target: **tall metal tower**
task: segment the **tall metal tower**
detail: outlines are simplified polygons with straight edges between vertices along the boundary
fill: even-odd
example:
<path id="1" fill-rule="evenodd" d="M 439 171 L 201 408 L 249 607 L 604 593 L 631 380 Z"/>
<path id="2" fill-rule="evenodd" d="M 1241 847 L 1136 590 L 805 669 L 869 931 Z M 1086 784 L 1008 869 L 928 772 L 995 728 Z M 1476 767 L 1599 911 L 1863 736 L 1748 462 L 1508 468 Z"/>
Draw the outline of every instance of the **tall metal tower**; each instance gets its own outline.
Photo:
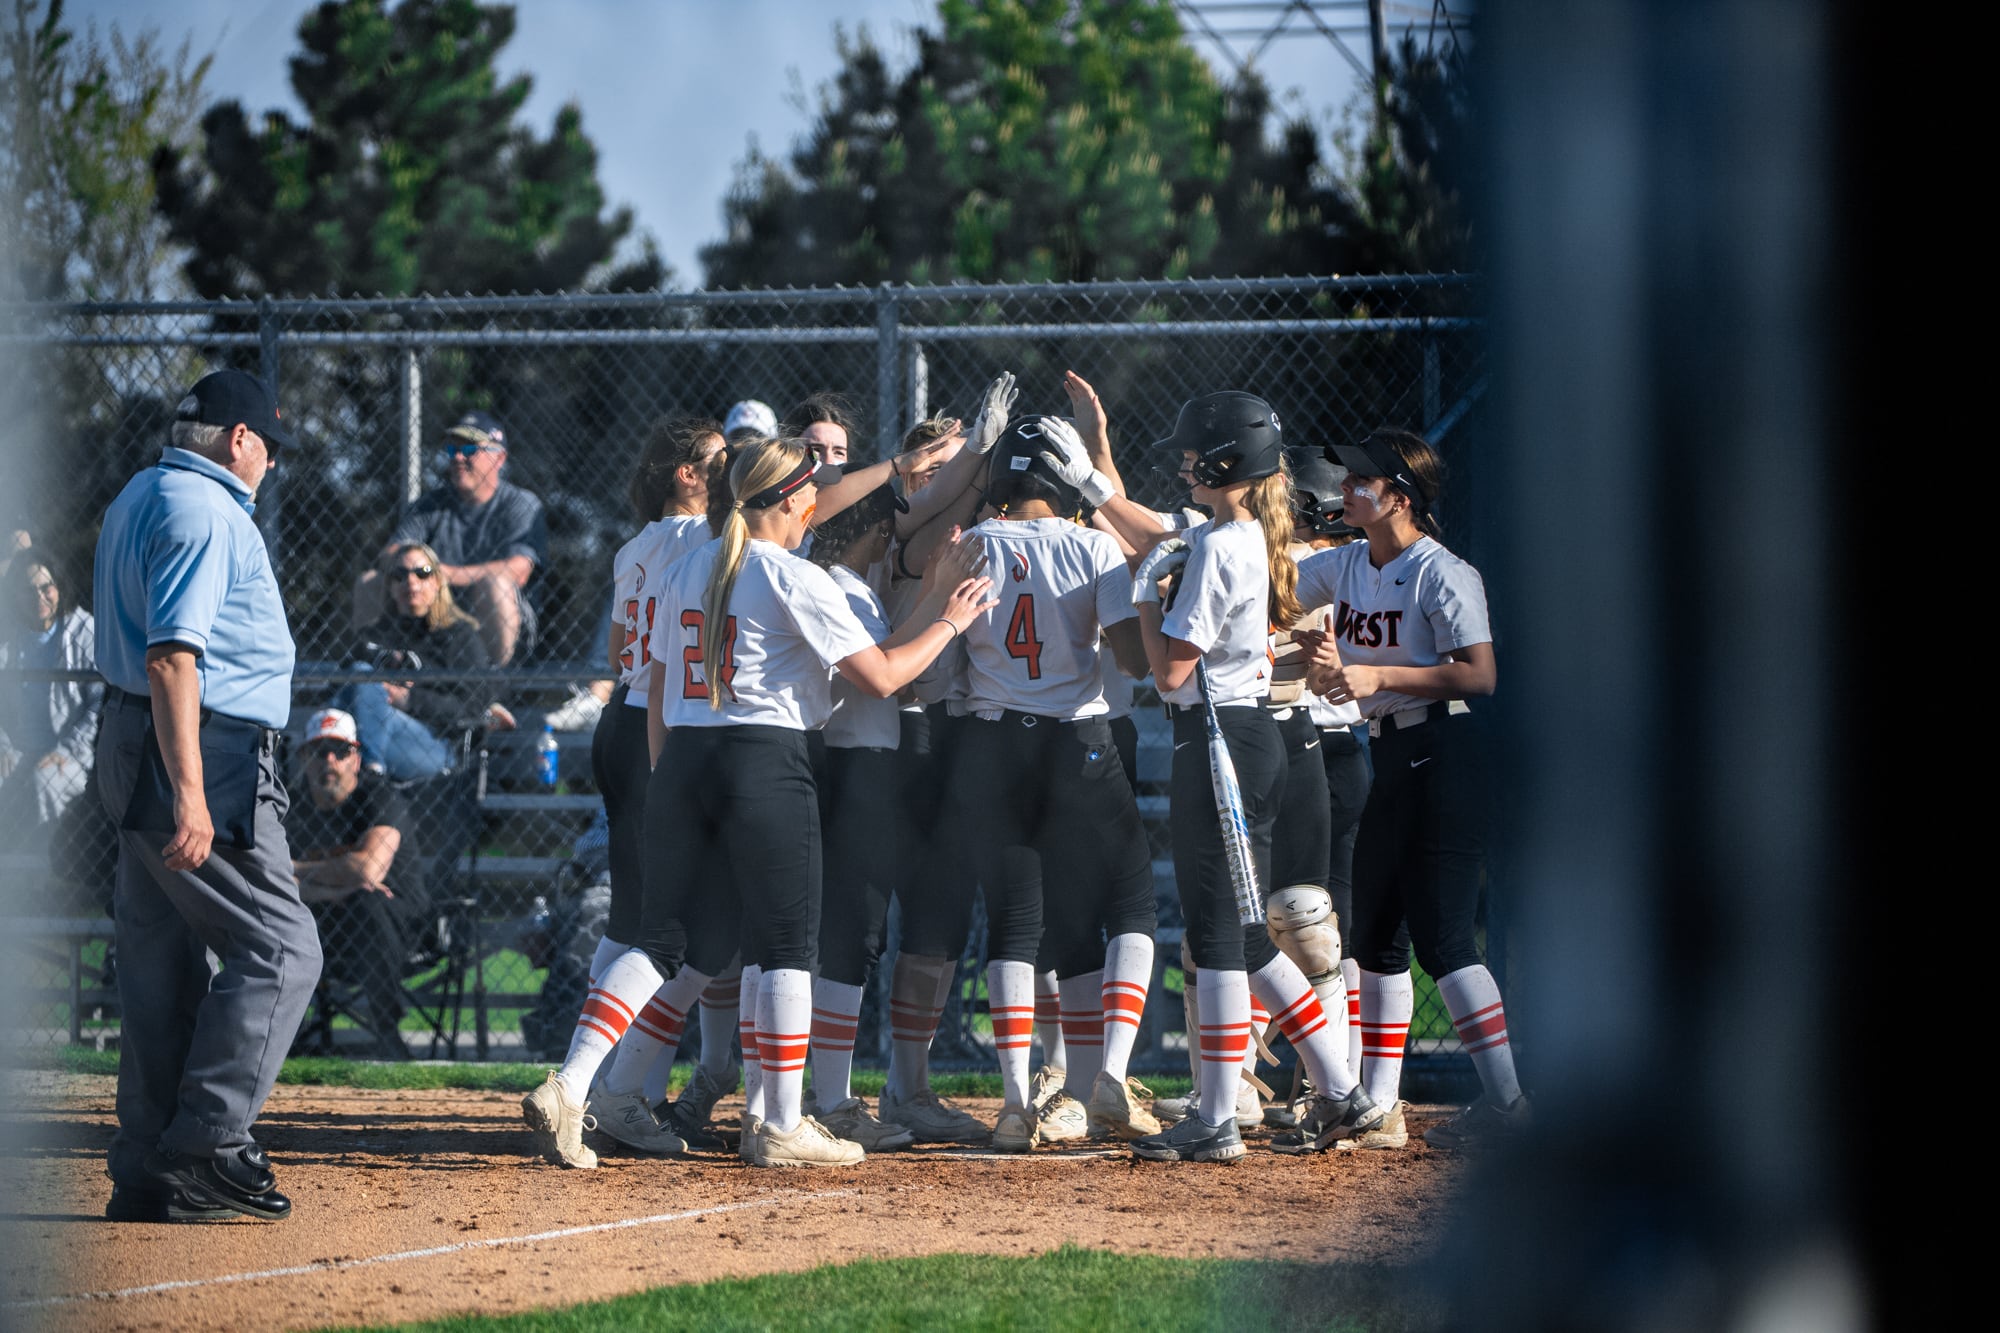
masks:
<path id="1" fill-rule="evenodd" d="M 1391 29 L 1415 31 L 1428 50 L 1470 45 L 1474 0 L 1341 0 L 1174 0 L 1191 38 L 1207 45 L 1240 74 L 1250 68 L 1273 43 L 1282 39 L 1317 38 L 1329 42 L 1367 83 L 1378 89 L 1384 80 Z"/>

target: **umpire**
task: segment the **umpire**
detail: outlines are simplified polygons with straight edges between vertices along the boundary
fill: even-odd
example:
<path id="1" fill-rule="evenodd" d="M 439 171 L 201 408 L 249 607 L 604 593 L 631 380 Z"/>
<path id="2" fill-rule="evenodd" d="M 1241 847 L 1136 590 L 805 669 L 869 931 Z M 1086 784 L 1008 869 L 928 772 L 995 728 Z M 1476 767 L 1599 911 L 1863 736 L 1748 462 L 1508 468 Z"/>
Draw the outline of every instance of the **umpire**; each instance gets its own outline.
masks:
<path id="1" fill-rule="evenodd" d="M 96 552 L 97 664 L 108 685 L 95 758 L 101 796 L 120 831 L 114 909 L 122 1034 L 108 1219 L 127 1221 L 284 1219 L 292 1210 L 251 1132 L 320 976 L 321 951 L 313 919 L 300 899 L 282 821 L 288 807 L 273 744 L 289 715 L 294 646 L 262 536 L 250 518 L 256 493 L 280 447 L 291 444 L 270 389 L 255 375 L 226 369 L 203 377 L 181 400 L 161 461 L 131 479 L 106 513 Z"/>

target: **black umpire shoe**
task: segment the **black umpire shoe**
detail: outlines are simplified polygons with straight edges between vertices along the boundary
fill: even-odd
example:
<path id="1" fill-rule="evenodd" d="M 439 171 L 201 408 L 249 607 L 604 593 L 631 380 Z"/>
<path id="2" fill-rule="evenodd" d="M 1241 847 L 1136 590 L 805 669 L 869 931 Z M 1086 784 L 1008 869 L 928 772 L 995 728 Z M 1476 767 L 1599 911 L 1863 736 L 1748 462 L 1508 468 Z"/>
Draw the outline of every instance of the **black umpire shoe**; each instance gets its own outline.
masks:
<path id="1" fill-rule="evenodd" d="M 197 1204 L 175 1191 L 143 1186 L 126 1185 L 115 1182 L 104 1214 L 107 1221 L 161 1223 L 230 1221 L 240 1216 L 234 1209 Z"/>
<path id="2" fill-rule="evenodd" d="M 275 1178 L 263 1149 L 254 1146 L 214 1157 L 199 1157 L 159 1147 L 146 1158 L 145 1169 L 162 1190 L 177 1194 L 185 1203 L 206 1208 L 222 1208 L 263 1220 L 281 1221 L 291 1214 L 291 1200 L 275 1190 Z"/>
<path id="3" fill-rule="evenodd" d="M 1234 1118 L 1226 1119 L 1220 1126 L 1209 1126 L 1197 1115 L 1190 1115 L 1162 1133 L 1134 1140 L 1131 1145 L 1134 1155 L 1142 1159 L 1164 1161 L 1233 1161 L 1242 1158 L 1246 1151 Z"/>

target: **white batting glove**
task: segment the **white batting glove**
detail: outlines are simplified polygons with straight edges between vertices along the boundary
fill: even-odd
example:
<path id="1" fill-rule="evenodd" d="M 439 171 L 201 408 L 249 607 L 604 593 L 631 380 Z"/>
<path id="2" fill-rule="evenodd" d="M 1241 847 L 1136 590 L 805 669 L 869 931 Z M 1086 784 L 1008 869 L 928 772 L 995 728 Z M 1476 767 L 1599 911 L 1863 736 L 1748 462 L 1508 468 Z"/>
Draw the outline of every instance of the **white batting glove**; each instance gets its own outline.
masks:
<path id="1" fill-rule="evenodd" d="M 982 455 L 990 452 L 1005 428 L 1011 408 L 1018 395 L 1014 373 L 1003 371 L 986 389 L 978 415 L 966 435 L 967 446 L 973 453 Z"/>
<path id="2" fill-rule="evenodd" d="M 1094 508 L 1100 506 L 1115 493 L 1108 479 L 1091 465 L 1087 451 L 1074 427 L 1061 417 L 1044 416 L 1037 419 L 1038 429 L 1049 447 L 1040 451 L 1038 456 L 1068 485 L 1078 490 L 1086 504 Z"/>
<path id="3" fill-rule="evenodd" d="M 1160 581 L 1183 568 L 1189 559 L 1190 547 L 1184 539 L 1176 537 L 1163 540 L 1144 557 L 1134 575 L 1131 602 L 1135 607 L 1144 603 L 1157 603 L 1161 600 Z"/>

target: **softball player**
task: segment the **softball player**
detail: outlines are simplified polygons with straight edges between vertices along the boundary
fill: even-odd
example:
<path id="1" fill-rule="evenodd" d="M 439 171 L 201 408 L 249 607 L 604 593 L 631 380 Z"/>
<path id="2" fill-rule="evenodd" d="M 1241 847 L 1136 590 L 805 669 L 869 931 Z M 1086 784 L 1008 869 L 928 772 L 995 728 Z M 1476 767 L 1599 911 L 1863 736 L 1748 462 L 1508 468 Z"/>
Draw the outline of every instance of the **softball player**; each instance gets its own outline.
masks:
<path id="1" fill-rule="evenodd" d="M 872 696 L 844 678 L 833 681 L 831 712 L 822 731 L 810 734 L 825 847 L 818 970 L 814 978 L 810 1055 L 816 1118 L 839 1137 L 873 1151 L 901 1148 L 914 1142 L 910 1130 L 877 1119 L 851 1089 L 853 1051 L 865 989 L 882 953 L 889 901 L 899 866 L 899 839 L 880 819 L 884 794 L 895 791 L 901 774 L 897 750 L 902 735 L 897 700 Z M 811 561 L 827 571 L 846 598 L 850 610 L 878 642 L 891 637 L 885 609 L 865 574 L 885 558 L 902 501 L 885 485 L 848 510 L 816 529 Z"/>
<path id="2" fill-rule="evenodd" d="M 1397 1147 L 1407 1139 L 1398 1098 L 1403 1051 L 1413 1007 L 1409 951 L 1433 978 L 1482 1081 L 1483 1098 L 1425 1136 L 1435 1147 L 1464 1148 L 1525 1126 L 1527 1110 L 1512 1059 L 1501 996 L 1479 954 L 1474 931 L 1483 874 L 1487 777 L 1483 738 L 1462 700 L 1494 691 L 1496 668 L 1483 584 L 1478 572 L 1443 546 L 1434 514 L 1443 468 L 1426 440 L 1404 431 L 1378 430 L 1357 444 L 1331 446 L 1335 459 L 1349 470 L 1342 482 L 1345 517 L 1367 540 L 1311 556 L 1301 568 L 1301 597 L 1332 606 L 1331 631 L 1317 642 L 1309 685 L 1335 703 L 1356 702 L 1367 719 L 1374 776 L 1355 845 L 1352 950 L 1360 965 L 1361 1016 L 1369 1094 L 1395 1110 L 1377 1134 L 1358 1139 L 1359 1146 Z"/>
<path id="3" fill-rule="evenodd" d="M 665 978 L 687 971 L 688 921 L 705 895 L 756 924 L 744 943 L 746 976 L 758 968 L 754 1042 L 763 1073 L 764 1116 L 745 1120 L 746 1154 L 759 1166 L 849 1165 L 862 1159 L 861 1147 L 833 1136 L 799 1108 L 811 1010 L 810 969 L 821 869 L 818 811 L 804 733 L 826 721 L 832 671 L 883 698 L 904 686 L 991 603 L 989 580 L 971 576 L 977 548 L 960 546 L 939 561 L 928 603 L 935 615 L 877 646 L 829 574 L 789 554 L 805 536 L 819 482 L 830 479 L 800 441 L 761 441 L 748 446 L 730 467 L 731 506 L 721 536 L 674 564 L 656 608 L 656 643 L 672 643 L 673 652 L 655 653 L 655 683 L 669 731 L 647 793 L 646 823 L 670 854 L 650 855 L 638 946 L 609 963 L 590 992 L 565 1064 L 523 1100 L 524 1115 L 543 1154 L 570 1167 L 595 1164 L 580 1140 L 586 1114 L 583 1095 L 600 1064 Z M 717 856 L 727 872 L 706 873 Z"/>
<path id="4" fill-rule="evenodd" d="M 1292 624 L 1299 614 L 1289 547 L 1291 520 L 1277 417 L 1264 399 L 1228 390 L 1188 401 L 1171 436 L 1155 447 L 1182 454 L 1196 504 L 1210 508 L 1214 519 L 1160 543 L 1138 568 L 1133 589 L 1153 678 L 1174 724 L 1170 827 L 1187 940 L 1201 979 L 1198 1019 L 1202 1058 L 1199 1106 L 1167 1132 L 1136 1140 L 1134 1154 L 1156 1160 L 1234 1161 L 1244 1152 L 1234 1113 L 1240 1073 L 1250 1042 L 1252 985 L 1304 1062 L 1316 1092 L 1301 1114 L 1291 1148 L 1311 1151 L 1379 1125 L 1384 1115 L 1360 1089 L 1328 1031 L 1326 1015 L 1303 974 L 1261 931 L 1246 931 L 1241 922 L 1210 779 L 1202 674 L 1236 768 L 1259 886 L 1271 884 L 1272 829 L 1283 794 L 1286 755 L 1277 724 L 1262 703 L 1269 690 L 1269 633 L 1272 623 Z M 1062 448 L 1065 480 L 1077 478 L 1087 502 L 1102 505 L 1110 496 L 1110 480 L 1093 470 L 1073 432 Z M 1171 607 L 1161 610 L 1161 577 L 1180 572 Z"/>
<path id="5" fill-rule="evenodd" d="M 1009 430 L 993 453 L 986 498 L 1001 514 L 974 527 L 1000 589 L 999 608 L 966 634 L 966 714 L 951 771 L 951 797 L 983 873 L 989 928 L 988 992 L 1006 1102 L 993 1132 L 994 1148 L 1027 1152 L 1041 1137 L 1028 1086 L 1036 956 L 1046 934 L 1058 981 L 1104 970 L 1104 986 L 1091 1007 L 1116 999 L 1116 1031 L 1107 1032 L 1103 1067 L 1083 1094 L 1109 1131 L 1133 1139 L 1145 1132 L 1125 1083 L 1127 1063 L 1137 1020 L 1151 972 L 1155 918 L 1149 853 L 1132 791 L 1106 717 L 1098 645 L 1102 633 L 1127 671 L 1146 670 L 1131 604 L 1129 571 L 1116 540 L 1073 521 L 1081 500 L 1042 457 L 1054 418 L 1032 418 Z M 1110 944 L 1099 945 L 1102 918 Z"/>

